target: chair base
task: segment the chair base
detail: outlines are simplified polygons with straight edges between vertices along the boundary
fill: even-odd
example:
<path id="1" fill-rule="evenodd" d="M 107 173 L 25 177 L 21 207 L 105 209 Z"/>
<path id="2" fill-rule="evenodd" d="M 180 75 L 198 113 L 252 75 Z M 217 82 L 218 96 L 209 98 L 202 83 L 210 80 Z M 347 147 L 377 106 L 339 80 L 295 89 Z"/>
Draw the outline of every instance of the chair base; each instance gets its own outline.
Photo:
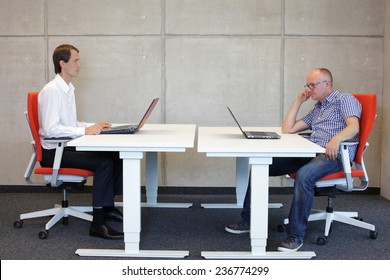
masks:
<path id="1" fill-rule="evenodd" d="M 42 217 L 52 216 L 52 218 L 47 222 L 45 226 L 45 230 L 40 231 L 38 235 L 40 239 L 46 239 L 48 235 L 48 230 L 52 227 L 59 221 L 62 219 L 64 225 L 68 225 L 68 217 L 71 216 L 88 221 L 92 221 L 93 216 L 86 213 L 94 211 L 91 206 L 73 206 L 69 207 L 67 206 L 68 202 L 63 200 L 62 205 L 56 204 L 53 208 L 22 214 L 20 216 L 20 220 L 14 222 L 14 228 L 21 228 L 25 219 L 30 219 Z"/>
<path id="2" fill-rule="evenodd" d="M 34 218 L 50 216 L 54 216 L 45 224 L 45 230 L 49 230 L 53 226 L 61 219 L 65 217 L 71 216 L 85 220 L 92 221 L 92 215 L 85 213 L 88 212 L 92 212 L 92 207 L 84 206 L 79 206 L 63 207 L 60 205 L 55 205 L 53 208 L 44 210 L 27 213 L 20 215 L 20 220 L 30 219 Z"/>
<path id="3" fill-rule="evenodd" d="M 332 222 L 335 221 L 365 229 L 370 230 L 370 236 L 372 239 L 376 239 L 378 233 L 377 232 L 374 225 L 361 221 L 358 217 L 358 212 L 346 212 L 336 211 L 334 212 L 332 207 L 327 207 L 327 211 L 312 209 L 311 213 L 307 221 L 316 221 L 325 220 L 325 225 L 324 236 L 318 238 L 317 242 L 320 246 L 325 244 L 331 228 Z M 284 221 L 284 225 L 288 225 L 289 221 L 287 217 Z M 284 226 L 279 226 L 278 229 L 284 228 Z"/>
<path id="4" fill-rule="evenodd" d="M 326 238 L 329 234 L 331 226 L 333 221 L 341 222 L 342 223 L 372 231 L 375 231 L 375 226 L 371 224 L 362 221 L 358 219 L 358 212 L 339 212 L 341 211 L 330 212 L 314 209 L 309 217 L 309 221 L 314 221 L 325 220 L 325 226 L 324 235 Z"/>

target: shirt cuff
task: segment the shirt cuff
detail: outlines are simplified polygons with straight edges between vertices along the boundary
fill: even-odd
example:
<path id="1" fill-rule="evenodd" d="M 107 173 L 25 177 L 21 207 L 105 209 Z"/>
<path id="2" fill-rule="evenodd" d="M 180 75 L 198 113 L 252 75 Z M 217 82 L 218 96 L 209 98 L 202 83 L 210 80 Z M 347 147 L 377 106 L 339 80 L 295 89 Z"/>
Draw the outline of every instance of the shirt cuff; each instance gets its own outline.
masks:
<path id="1" fill-rule="evenodd" d="M 81 136 L 85 135 L 85 131 L 86 127 L 78 127 L 76 130 L 76 132 L 77 136 Z"/>

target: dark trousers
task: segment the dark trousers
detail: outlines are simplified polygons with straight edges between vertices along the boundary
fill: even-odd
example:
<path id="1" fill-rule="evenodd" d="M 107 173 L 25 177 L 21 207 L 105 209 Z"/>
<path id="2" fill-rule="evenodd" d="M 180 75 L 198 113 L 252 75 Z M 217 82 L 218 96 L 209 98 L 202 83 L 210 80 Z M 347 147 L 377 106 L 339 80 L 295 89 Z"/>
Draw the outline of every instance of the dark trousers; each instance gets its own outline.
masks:
<path id="1" fill-rule="evenodd" d="M 77 151 L 72 147 L 65 147 L 61 163 L 61 168 L 77 168 L 89 170 L 94 172 L 92 195 L 92 203 L 93 207 L 105 207 L 114 205 L 114 196 L 123 194 L 123 174 L 122 176 L 123 165 L 118 152 L 87 152 Z M 49 150 L 43 149 L 43 158 L 41 162 L 41 166 L 46 167 L 52 167 L 54 162 L 55 153 L 55 149 Z"/>

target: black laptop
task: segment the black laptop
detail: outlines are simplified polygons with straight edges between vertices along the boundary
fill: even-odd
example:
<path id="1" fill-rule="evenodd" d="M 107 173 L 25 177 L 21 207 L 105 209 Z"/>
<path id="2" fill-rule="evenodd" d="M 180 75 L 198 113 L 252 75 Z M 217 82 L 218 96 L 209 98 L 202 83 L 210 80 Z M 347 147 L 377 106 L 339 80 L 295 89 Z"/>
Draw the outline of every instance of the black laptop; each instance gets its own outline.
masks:
<path id="1" fill-rule="evenodd" d="M 159 99 L 160 98 L 154 98 L 149 107 L 141 120 L 138 125 L 134 125 L 134 124 L 130 125 L 126 125 L 114 126 L 107 128 L 103 129 L 100 134 L 133 134 L 139 131 L 143 126 L 146 122 L 156 105 Z"/>
<path id="2" fill-rule="evenodd" d="M 242 132 L 247 139 L 279 139 L 281 138 L 280 135 L 275 132 L 257 131 L 244 131 L 237 120 L 233 113 L 229 107 L 227 107 L 227 108 L 235 121 Z"/>

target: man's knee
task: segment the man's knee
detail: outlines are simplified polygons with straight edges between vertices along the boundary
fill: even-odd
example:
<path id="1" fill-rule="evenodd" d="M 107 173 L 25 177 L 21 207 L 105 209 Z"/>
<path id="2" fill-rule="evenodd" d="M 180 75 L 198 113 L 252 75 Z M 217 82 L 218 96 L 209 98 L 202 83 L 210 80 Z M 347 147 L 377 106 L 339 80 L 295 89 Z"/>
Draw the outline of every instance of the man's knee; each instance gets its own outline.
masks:
<path id="1" fill-rule="evenodd" d="M 313 187 L 315 183 L 315 177 L 310 173 L 304 170 L 301 169 L 297 171 L 295 179 L 295 185 L 299 185 L 300 188 L 313 188 Z"/>

